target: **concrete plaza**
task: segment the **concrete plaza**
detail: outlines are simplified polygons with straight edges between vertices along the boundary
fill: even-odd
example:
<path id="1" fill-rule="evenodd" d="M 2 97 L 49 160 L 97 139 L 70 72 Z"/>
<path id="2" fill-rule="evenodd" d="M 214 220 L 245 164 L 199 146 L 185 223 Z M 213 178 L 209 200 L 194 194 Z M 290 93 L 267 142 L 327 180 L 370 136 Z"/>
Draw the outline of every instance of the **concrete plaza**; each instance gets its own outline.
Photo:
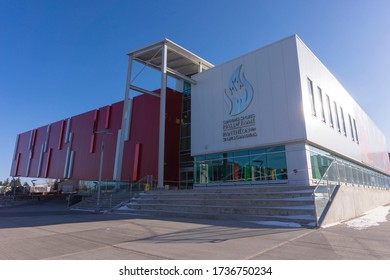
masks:
<path id="1" fill-rule="evenodd" d="M 369 259 L 390 259 L 390 221 L 384 222 L 379 225 L 362 230 L 351 228 L 343 224 L 324 229 L 263 228 L 251 223 L 186 219 L 169 219 L 113 214 L 98 214 L 68 210 L 64 202 L 54 201 L 31 201 L 23 204 L 0 208 L 0 260 L 32 260 L 53 259 L 58 260 L 101 259 L 105 260 L 134 259 L 141 260 L 178 259 L 238 259 L 242 260 L 261 259 L 279 260 L 288 259 L 308 260 Z"/>

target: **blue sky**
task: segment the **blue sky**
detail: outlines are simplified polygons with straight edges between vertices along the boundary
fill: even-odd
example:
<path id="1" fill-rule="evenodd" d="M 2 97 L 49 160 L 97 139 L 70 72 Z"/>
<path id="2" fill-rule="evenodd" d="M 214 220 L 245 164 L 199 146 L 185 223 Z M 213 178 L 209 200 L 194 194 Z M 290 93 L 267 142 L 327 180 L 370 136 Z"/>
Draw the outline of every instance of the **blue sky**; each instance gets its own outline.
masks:
<path id="1" fill-rule="evenodd" d="M 388 114 L 390 99 L 388 82 L 390 75 L 390 15 L 390 0 L 330 0 L 324 1 L 294 0 L 257 0 L 225 1 L 201 0 L 194 1 L 174 0 L 142 0 L 137 1 L 111 0 L 33 0 L 0 0 L 0 181 L 8 177 L 17 134 L 74 115 L 121 100 L 124 94 L 127 60 L 126 54 L 130 51 L 157 41 L 168 38 L 216 65 L 283 38 L 296 33 L 329 69 L 384 132 L 390 145 L 390 124 Z"/>

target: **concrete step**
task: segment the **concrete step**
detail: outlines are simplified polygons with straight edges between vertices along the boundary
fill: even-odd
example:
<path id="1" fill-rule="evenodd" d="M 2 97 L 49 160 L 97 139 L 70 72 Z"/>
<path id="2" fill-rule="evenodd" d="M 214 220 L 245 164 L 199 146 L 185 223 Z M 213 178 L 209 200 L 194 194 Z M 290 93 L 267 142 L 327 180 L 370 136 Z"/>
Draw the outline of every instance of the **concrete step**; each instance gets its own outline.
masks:
<path id="1" fill-rule="evenodd" d="M 227 206 L 222 204 L 218 205 L 188 205 L 166 204 L 140 204 L 132 202 L 126 205 L 129 209 L 140 210 L 166 211 L 170 212 L 174 212 L 181 213 L 179 212 L 189 213 L 193 212 L 202 213 L 216 214 L 241 215 L 253 215 L 276 216 L 305 215 L 314 213 L 314 205 L 290 206 L 269 206 L 265 207 L 253 206 Z"/>
<path id="2" fill-rule="evenodd" d="M 225 194 L 225 193 L 232 194 L 238 193 L 239 194 L 246 193 L 250 194 L 255 193 L 273 193 L 296 192 L 300 191 L 304 192 L 307 191 L 312 192 L 314 188 L 305 186 L 295 186 L 297 187 L 274 185 L 276 186 L 263 186 L 241 187 L 225 187 L 223 188 L 217 187 L 199 188 L 183 190 L 153 190 L 146 193 L 150 195 L 157 194 L 161 196 L 166 195 L 173 195 L 178 194 L 182 195 L 189 194 L 194 194 L 194 192 L 199 195 L 206 194 L 214 193 L 218 193 Z"/>
<path id="3" fill-rule="evenodd" d="M 139 193 L 130 200 L 130 202 L 114 211 L 134 215 L 165 216 L 210 219 L 219 219 L 252 221 L 260 224 L 267 225 L 275 224 L 290 225 L 315 226 L 314 203 L 312 195 L 313 187 L 303 186 L 292 187 L 290 186 L 273 186 L 267 185 L 265 186 L 250 187 L 218 188 L 197 188 L 193 190 L 156 190 L 148 192 Z"/>
<path id="4" fill-rule="evenodd" d="M 217 199 L 213 197 L 205 198 L 193 198 L 188 196 L 183 198 L 174 197 L 170 198 L 163 197 L 159 199 L 155 198 L 144 197 L 132 200 L 131 205 L 151 205 L 157 203 L 161 204 L 178 205 L 196 205 L 211 206 L 215 205 L 234 206 L 245 206 L 249 207 L 254 206 L 284 206 L 288 204 L 289 206 L 312 205 L 313 203 L 313 199 L 311 196 L 305 197 L 293 197 L 272 199 L 266 198 L 240 198 L 242 197 L 234 198 L 219 198 Z"/>
<path id="5" fill-rule="evenodd" d="M 312 197 L 312 190 L 302 190 L 294 191 L 276 192 L 278 191 L 270 192 L 261 192 L 245 191 L 241 193 L 237 192 L 203 193 L 197 193 L 195 189 L 193 192 L 174 192 L 170 193 L 170 191 L 154 192 L 150 192 L 140 193 L 134 197 L 136 198 L 149 199 L 157 199 L 155 200 L 164 199 L 184 199 L 190 197 L 194 199 L 206 199 L 210 198 L 225 199 L 250 199 L 256 197 L 256 198 L 273 199 L 291 198 L 304 197 Z"/>
<path id="6" fill-rule="evenodd" d="M 126 214 L 134 216 L 163 217 L 178 217 L 192 219 L 200 219 L 223 220 L 234 220 L 253 223 L 265 226 L 288 227 L 316 227 L 315 217 L 309 214 L 289 216 L 284 216 L 240 215 L 231 215 L 210 213 L 196 212 L 176 212 L 165 210 L 161 210 L 157 211 L 148 209 L 141 210 L 129 209 L 124 209 L 122 206 L 122 210 L 113 210 L 114 213 L 119 213 Z"/>
<path id="7" fill-rule="evenodd" d="M 175 190 L 171 190 L 167 191 L 163 190 L 153 190 L 148 193 L 168 193 L 166 192 L 175 193 L 191 193 L 195 191 L 198 193 L 232 193 L 255 192 L 261 193 L 266 192 L 283 192 L 290 191 L 309 190 L 313 191 L 313 187 L 309 186 L 298 186 L 276 185 L 247 185 L 249 186 L 243 185 L 245 186 L 229 187 L 198 187 L 193 189 Z"/>

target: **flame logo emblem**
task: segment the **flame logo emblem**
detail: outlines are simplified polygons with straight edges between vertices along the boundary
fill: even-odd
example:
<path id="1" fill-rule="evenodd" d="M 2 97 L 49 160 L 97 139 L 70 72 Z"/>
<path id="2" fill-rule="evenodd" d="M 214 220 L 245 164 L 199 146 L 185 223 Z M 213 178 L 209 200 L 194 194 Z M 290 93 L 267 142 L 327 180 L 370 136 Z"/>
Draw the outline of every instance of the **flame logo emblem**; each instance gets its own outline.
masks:
<path id="1" fill-rule="evenodd" d="M 253 98 L 253 88 L 252 86 L 245 77 L 244 73 L 242 70 L 242 63 L 233 73 L 229 82 L 229 88 L 225 89 L 224 98 L 229 110 L 229 115 L 233 116 L 237 115 L 245 111 L 249 106 Z"/>

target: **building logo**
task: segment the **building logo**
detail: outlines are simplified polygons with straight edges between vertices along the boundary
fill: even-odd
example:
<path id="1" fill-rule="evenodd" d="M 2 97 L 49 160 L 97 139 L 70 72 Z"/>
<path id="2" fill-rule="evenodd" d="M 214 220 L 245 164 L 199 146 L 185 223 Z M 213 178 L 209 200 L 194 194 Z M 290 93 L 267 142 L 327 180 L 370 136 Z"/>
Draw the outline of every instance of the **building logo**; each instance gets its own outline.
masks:
<path id="1" fill-rule="evenodd" d="M 223 142 L 234 141 L 253 137 L 257 137 L 256 118 L 256 114 L 245 114 L 238 116 L 240 114 L 244 112 L 249 106 L 252 101 L 254 92 L 252 86 L 245 77 L 243 70 L 242 63 L 233 73 L 229 82 L 229 88 L 224 91 L 224 98 L 227 105 L 230 117 L 227 119 L 223 120 L 223 127 L 222 129 L 223 133 L 222 138 Z"/>
<path id="2" fill-rule="evenodd" d="M 229 82 L 229 88 L 225 89 L 224 98 L 228 108 L 229 113 L 232 117 L 238 115 L 246 110 L 249 106 L 253 98 L 253 88 L 252 86 L 245 77 L 241 64 L 233 73 Z"/>

